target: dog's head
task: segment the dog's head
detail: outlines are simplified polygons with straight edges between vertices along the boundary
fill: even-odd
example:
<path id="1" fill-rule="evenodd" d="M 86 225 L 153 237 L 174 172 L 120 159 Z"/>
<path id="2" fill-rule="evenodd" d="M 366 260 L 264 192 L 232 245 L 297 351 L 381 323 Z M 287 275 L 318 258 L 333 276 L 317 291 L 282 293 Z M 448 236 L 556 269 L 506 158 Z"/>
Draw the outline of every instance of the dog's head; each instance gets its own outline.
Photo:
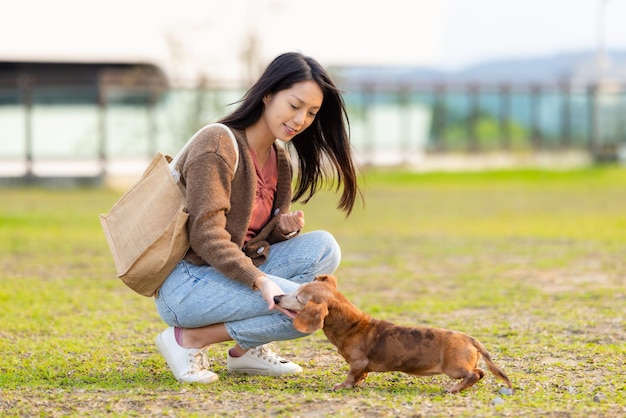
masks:
<path id="1" fill-rule="evenodd" d="M 294 328 L 299 331 L 305 333 L 311 333 L 318 329 L 323 328 L 325 318 L 328 314 L 328 302 L 336 288 L 337 282 L 336 278 L 331 275 L 319 275 L 312 282 L 301 285 L 295 292 L 274 297 L 275 304 L 289 311 L 289 316 L 292 317 Z"/>

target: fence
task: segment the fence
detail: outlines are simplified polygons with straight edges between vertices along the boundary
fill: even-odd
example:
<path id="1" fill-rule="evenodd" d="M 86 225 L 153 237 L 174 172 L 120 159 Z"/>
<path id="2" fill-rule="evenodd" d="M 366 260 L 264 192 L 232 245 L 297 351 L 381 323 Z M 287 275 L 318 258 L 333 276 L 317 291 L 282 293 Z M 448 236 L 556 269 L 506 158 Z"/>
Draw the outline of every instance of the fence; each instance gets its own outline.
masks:
<path id="1" fill-rule="evenodd" d="M 525 85 L 431 84 L 361 83 L 346 81 L 339 84 L 346 91 L 345 98 L 350 119 L 353 144 L 356 152 L 366 164 L 399 164 L 423 161 L 433 155 L 456 154 L 473 155 L 493 152 L 516 153 L 577 150 L 587 153 L 596 161 L 615 160 L 626 147 L 626 87 L 621 85 Z M 94 88 L 67 86 L 39 87 L 34 83 L 11 85 L 0 85 L 0 176 L 27 179 L 62 175 L 101 178 L 108 174 L 134 173 L 158 151 L 173 153 L 200 125 L 220 118 L 243 93 L 240 89 L 211 89 L 154 91 L 149 88 L 134 88 L 99 85 Z"/>
<path id="2" fill-rule="evenodd" d="M 428 124 L 427 131 L 417 134 L 404 134 L 404 149 L 410 149 L 411 144 L 420 143 L 427 154 L 452 152 L 475 153 L 498 151 L 512 152 L 521 151 L 569 150 L 574 149 L 587 151 L 597 160 L 615 159 L 620 149 L 626 142 L 626 87 L 621 85 L 527 84 L 512 84 L 490 85 L 466 84 L 401 85 L 389 84 L 363 84 L 350 86 L 355 95 L 348 99 L 358 123 L 367 125 L 373 108 L 387 107 L 397 114 L 397 126 L 411 126 L 415 117 L 421 112 Z M 366 132 L 375 132 L 375 126 L 365 132 L 365 147 L 375 147 L 376 139 Z"/>

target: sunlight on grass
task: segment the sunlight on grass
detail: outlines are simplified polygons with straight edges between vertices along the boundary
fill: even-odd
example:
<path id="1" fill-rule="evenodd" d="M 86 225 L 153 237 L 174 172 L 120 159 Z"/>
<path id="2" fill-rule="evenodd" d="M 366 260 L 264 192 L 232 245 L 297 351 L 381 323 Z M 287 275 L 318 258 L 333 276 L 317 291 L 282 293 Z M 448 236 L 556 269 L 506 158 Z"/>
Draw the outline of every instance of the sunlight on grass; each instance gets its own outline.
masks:
<path id="1" fill-rule="evenodd" d="M 626 413 L 625 375 L 626 301 L 626 168 L 607 167 L 588 170 L 559 172 L 527 171 L 479 173 L 427 174 L 383 170 L 366 172 L 365 205 L 348 218 L 334 209 L 339 196 L 323 191 L 307 205 L 294 205 L 306 212 L 306 230 L 327 229 L 335 235 L 342 248 L 342 263 L 337 272 L 339 287 L 358 307 L 374 316 L 399 323 L 454 328 L 472 334 L 486 345 L 497 363 L 507 371 L 518 391 L 498 406 L 491 405 L 500 383 L 488 374 L 482 382 L 458 396 L 442 396 L 441 388 L 451 383 L 447 377 L 415 378 L 399 373 L 371 374 L 361 389 L 329 392 L 328 388 L 344 379 L 347 365 L 320 331 L 307 338 L 277 343 L 281 354 L 302 364 L 307 372 L 300 376 L 282 379 L 227 375 L 225 364 L 226 343 L 209 347 L 209 359 L 221 381 L 208 387 L 178 385 L 153 345 L 153 337 L 164 328 L 151 299 L 134 294 L 118 280 L 97 216 L 107 211 L 121 193 L 103 190 L 0 189 L 0 262 L 3 286 L 0 290 L 0 414 L 12 416 L 154 415 L 219 416 L 269 415 L 352 416 L 449 416 L 591 415 L 622 416 Z"/>

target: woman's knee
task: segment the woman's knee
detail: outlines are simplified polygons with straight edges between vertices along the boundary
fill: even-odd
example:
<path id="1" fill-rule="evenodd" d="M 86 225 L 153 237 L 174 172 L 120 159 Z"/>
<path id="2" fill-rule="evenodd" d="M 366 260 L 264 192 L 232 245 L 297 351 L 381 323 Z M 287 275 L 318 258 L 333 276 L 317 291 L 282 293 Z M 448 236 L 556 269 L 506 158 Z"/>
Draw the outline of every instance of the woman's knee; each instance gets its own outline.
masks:
<path id="1" fill-rule="evenodd" d="M 341 261 L 341 249 L 338 243 L 332 234 L 327 231 L 319 230 L 311 233 L 311 234 L 315 234 L 315 241 L 320 252 L 319 257 L 319 262 L 331 270 L 326 273 L 332 273 L 337 269 Z"/>

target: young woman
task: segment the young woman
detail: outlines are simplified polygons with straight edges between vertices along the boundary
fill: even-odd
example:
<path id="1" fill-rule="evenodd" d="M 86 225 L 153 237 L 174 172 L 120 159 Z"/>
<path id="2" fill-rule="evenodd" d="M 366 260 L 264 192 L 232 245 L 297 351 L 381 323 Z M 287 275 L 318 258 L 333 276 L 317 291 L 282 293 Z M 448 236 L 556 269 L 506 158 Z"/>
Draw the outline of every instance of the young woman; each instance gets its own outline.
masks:
<path id="1" fill-rule="evenodd" d="M 330 184 L 342 191 L 338 207 L 349 215 L 360 193 L 348 136 L 348 119 L 341 94 L 323 67 L 316 60 L 298 53 L 285 53 L 274 59 L 259 79 L 242 98 L 237 109 L 220 121 L 231 129 L 237 140 L 239 152 L 238 168 L 234 171 L 237 155 L 227 132 L 219 126 L 211 129 L 192 143 L 177 165 L 187 192 L 188 227 L 191 248 L 160 288 L 155 300 L 159 314 L 170 327 L 156 337 L 156 344 L 178 381 L 209 383 L 218 379 L 217 375 L 209 370 L 205 350 L 208 345 L 233 340 L 237 343 L 227 353 L 227 371 L 251 374 L 280 376 L 302 372 L 301 367 L 280 357 L 265 345 L 269 342 L 297 338 L 305 335 L 295 330 L 290 319 L 274 303 L 274 296 L 289 292 L 318 275 L 333 272 L 340 263 L 340 248 L 332 235 L 324 231 L 300 233 L 305 224 L 303 211 L 290 211 L 290 202 L 302 200 L 305 204 L 320 188 Z M 292 167 L 288 152 L 276 139 L 295 149 L 298 161 L 298 176 L 292 193 Z"/>

